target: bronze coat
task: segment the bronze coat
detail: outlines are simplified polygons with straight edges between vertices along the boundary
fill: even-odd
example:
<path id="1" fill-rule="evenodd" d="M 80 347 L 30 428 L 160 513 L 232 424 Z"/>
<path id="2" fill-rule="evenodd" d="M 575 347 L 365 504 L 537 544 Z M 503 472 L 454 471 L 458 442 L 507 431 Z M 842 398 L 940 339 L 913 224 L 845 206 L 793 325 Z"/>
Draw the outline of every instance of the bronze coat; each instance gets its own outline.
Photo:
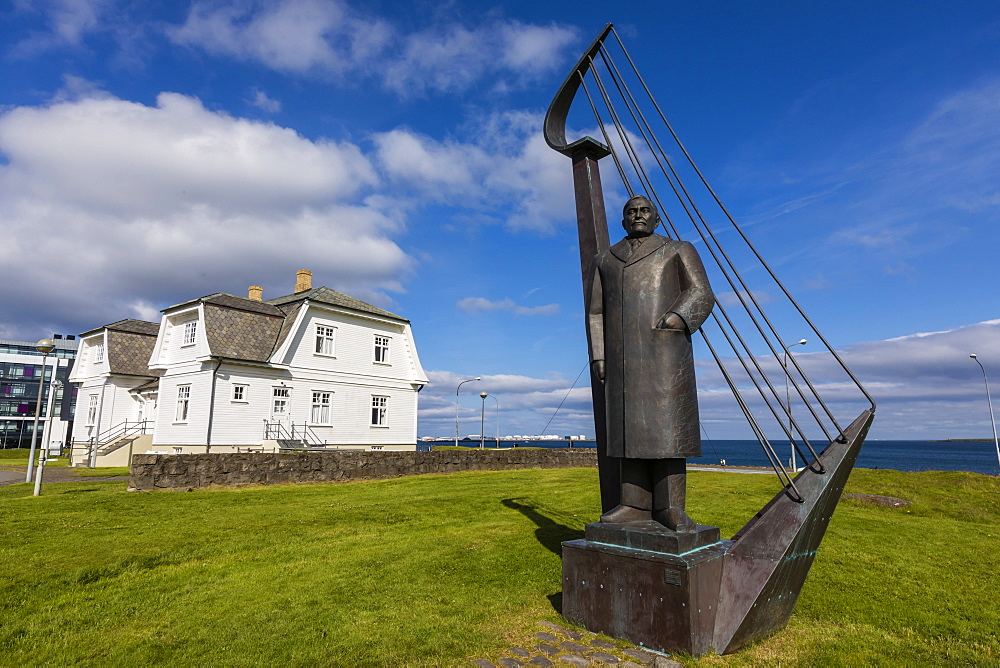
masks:
<path id="1" fill-rule="evenodd" d="M 692 244 L 653 234 L 631 255 L 627 238 L 594 257 L 592 268 L 588 321 L 591 344 L 591 361 L 604 360 L 607 431 L 607 455 L 617 457 L 649 459 L 695 457 L 701 454 L 696 386 L 691 338 L 711 312 L 715 301 L 702 263 Z M 687 330 L 656 329 L 657 323 L 670 312 L 676 313 L 686 324 Z"/>

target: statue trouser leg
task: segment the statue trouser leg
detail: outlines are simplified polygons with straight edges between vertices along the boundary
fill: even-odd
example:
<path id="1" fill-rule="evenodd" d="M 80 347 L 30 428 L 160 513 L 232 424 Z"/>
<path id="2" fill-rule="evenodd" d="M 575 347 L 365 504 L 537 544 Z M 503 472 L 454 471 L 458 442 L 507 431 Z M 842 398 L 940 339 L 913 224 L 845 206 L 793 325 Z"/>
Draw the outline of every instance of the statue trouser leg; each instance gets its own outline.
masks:
<path id="1" fill-rule="evenodd" d="M 685 513 L 686 497 L 686 458 L 671 458 L 650 461 L 653 481 L 652 489 L 653 519 L 671 529 L 681 532 L 687 532 L 696 530 L 696 523 Z"/>
<path id="2" fill-rule="evenodd" d="M 621 500 L 619 505 L 601 516 L 600 521 L 604 523 L 629 523 L 650 521 L 653 507 L 653 487 L 651 473 L 651 466 L 656 460 L 620 458 L 621 472 Z"/>

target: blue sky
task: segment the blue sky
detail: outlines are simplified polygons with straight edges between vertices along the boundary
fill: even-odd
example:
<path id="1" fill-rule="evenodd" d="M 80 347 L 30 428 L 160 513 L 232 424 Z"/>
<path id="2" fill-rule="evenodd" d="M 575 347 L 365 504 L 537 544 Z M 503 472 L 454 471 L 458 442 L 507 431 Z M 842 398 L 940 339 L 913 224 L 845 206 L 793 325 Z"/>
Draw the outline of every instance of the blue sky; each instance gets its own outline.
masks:
<path id="1" fill-rule="evenodd" d="M 683 140 L 734 215 L 880 404 L 872 438 L 936 438 L 990 435 L 981 373 L 967 354 L 976 351 L 1000 384 L 1000 331 L 995 294 L 1000 191 L 1000 7 L 994 2 L 631 2 L 616 8 L 598 2 L 350 2 L 307 0 L 244 2 L 143 2 L 104 0 L 17 0 L 0 4 L 0 56 L 5 74 L 0 89 L 0 220 L 5 232 L 0 337 L 33 340 L 55 332 L 75 333 L 128 316 L 154 320 L 165 306 L 217 291 L 239 294 L 259 283 L 269 298 L 291 292 L 295 269 L 311 268 L 315 280 L 411 318 L 421 358 L 433 383 L 421 393 L 420 435 L 453 435 L 456 383 L 478 374 L 484 381 L 463 386 L 461 433 L 479 432 L 480 390 L 496 395 L 504 434 L 538 434 L 564 399 L 548 433 L 592 435 L 586 375 L 570 390 L 586 360 L 569 160 L 545 147 L 539 132 L 543 113 L 569 69 L 606 21 L 613 22 Z M 708 368 L 704 370 L 702 407 L 711 438 L 746 437 L 749 432 Z M 623 191 L 608 164 L 604 173 L 613 238 Z"/>

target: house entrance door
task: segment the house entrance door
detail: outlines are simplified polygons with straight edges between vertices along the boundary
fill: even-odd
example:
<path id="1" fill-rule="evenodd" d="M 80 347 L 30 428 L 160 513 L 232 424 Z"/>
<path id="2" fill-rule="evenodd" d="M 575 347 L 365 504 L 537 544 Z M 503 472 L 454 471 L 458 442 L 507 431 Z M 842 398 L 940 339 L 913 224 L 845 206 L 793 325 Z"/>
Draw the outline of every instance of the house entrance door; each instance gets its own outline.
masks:
<path id="1" fill-rule="evenodd" d="M 272 391 L 272 399 L 270 423 L 280 425 L 275 429 L 279 432 L 285 432 L 272 437 L 280 438 L 285 437 L 284 433 L 288 433 L 291 425 L 290 418 L 290 388 L 283 386 L 278 387 L 274 387 Z"/>

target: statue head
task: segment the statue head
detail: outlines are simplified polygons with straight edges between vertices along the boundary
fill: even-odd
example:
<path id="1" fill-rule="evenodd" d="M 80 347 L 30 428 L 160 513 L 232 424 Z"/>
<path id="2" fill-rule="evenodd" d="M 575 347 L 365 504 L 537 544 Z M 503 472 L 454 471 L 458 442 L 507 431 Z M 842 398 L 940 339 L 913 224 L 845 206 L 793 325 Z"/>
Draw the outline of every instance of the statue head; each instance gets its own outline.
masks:
<path id="1" fill-rule="evenodd" d="M 647 197 L 641 195 L 633 197 L 627 201 L 623 208 L 623 217 L 622 224 L 629 237 L 639 238 L 651 235 L 659 223 L 659 216 L 655 207 Z"/>

